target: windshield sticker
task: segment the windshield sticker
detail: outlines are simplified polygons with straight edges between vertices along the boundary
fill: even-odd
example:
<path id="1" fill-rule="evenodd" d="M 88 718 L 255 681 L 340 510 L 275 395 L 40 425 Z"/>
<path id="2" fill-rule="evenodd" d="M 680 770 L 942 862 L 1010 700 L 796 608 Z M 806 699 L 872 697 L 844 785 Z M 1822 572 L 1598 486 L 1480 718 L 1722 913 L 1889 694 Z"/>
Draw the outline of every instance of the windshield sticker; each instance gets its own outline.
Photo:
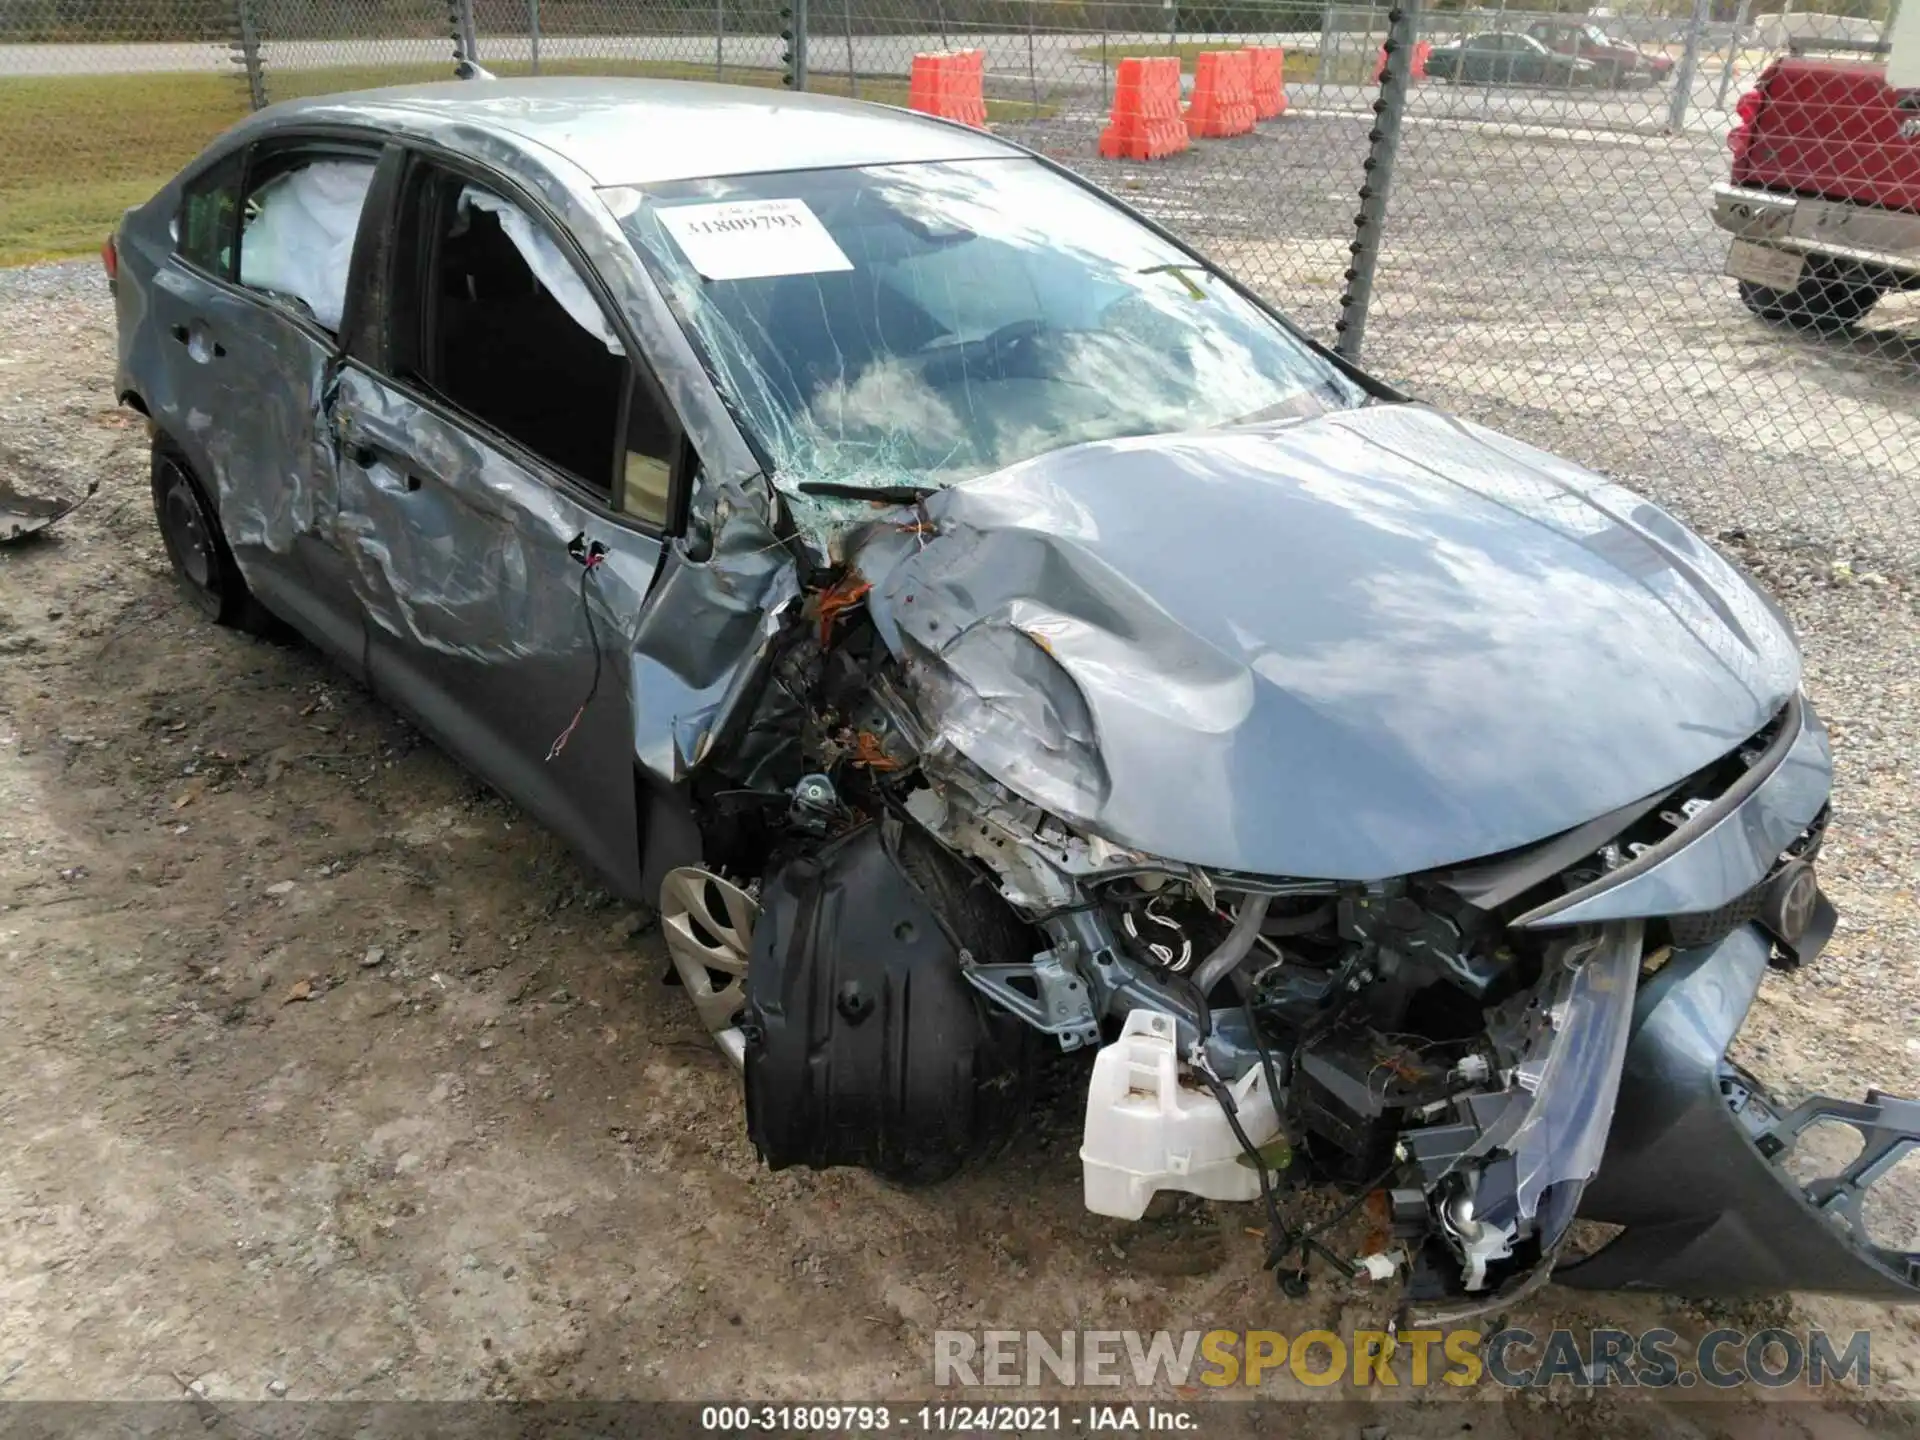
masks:
<path id="1" fill-rule="evenodd" d="M 852 270 L 851 262 L 806 203 L 798 198 L 682 205 L 658 211 L 659 220 L 697 271 L 708 280 L 730 280 Z"/>

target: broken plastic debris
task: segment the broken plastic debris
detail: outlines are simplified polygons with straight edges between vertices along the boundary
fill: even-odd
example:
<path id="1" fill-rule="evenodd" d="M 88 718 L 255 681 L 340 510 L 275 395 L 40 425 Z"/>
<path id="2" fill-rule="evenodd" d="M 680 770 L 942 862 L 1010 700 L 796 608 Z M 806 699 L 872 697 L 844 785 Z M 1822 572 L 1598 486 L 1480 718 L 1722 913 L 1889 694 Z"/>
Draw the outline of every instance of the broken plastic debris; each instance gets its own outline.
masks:
<path id="1" fill-rule="evenodd" d="M 99 490 L 99 481 L 89 484 L 84 493 L 76 499 L 66 500 L 54 497 L 22 494 L 5 478 L 0 477 L 0 544 L 10 544 L 41 532 L 77 508 Z"/>
<path id="2" fill-rule="evenodd" d="M 1360 1257 L 1356 1264 L 1357 1278 L 1370 1283 L 1383 1283 L 1394 1278 L 1399 1269 L 1400 1259 L 1397 1253 L 1378 1252 Z"/>

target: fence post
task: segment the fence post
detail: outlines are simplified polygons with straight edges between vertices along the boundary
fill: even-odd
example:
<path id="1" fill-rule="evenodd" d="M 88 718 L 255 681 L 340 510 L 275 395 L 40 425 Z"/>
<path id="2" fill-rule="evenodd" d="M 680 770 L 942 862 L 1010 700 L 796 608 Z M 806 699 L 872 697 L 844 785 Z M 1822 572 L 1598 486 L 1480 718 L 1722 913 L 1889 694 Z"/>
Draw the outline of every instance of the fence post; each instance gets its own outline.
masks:
<path id="1" fill-rule="evenodd" d="M 855 59 L 855 50 L 853 32 L 851 22 L 851 0 L 842 0 L 843 21 L 847 66 L 849 93 L 851 97 L 857 99 L 859 95 Z"/>
<path id="2" fill-rule="evenodd" d="M 1728 49 L 1725 67 L 1722 74 L 1716 101 L 1716 109 L 1725 110 L 1730 86 L 1736 61 L 1743 48 L 1743 38 L 1750 12 L 1751 0 L 1740 0 Z M 1899 0 L 1894 0 L 1896 7 Z"/>
<path id="3" fill-rule="evenodd" d="M 1360 209 L 1355 218 L 1356 235 L 1349 248 L 1353 260 L 1345 273 L 1346 286 L 1336 324 L 1336 349 L 1344 358 L 1357 363 L 1360 359 L 1388 205 L 1403 115 L 1407 104 L 1413 54 L 1418 32 L 1418 0 L 1406 0 L 1389 11 L 1385 70 L 1378 98 L 1374 101 L 1375 122 L 1369 133 L 1370 151 L 1363 163 L 1363 182 L 1359 191 Z"/>
<path id="4" fill-rule="evenodd" d="M 234 60 L 244 67 L 247 84 L 250 109 L 261 110 L 269 103 L 267 93 L 260 37 L 253 13 L 252 0 L 236 0 L 235 16 L 237 24 L 234 48 Z"/>
<path id="5" fill-rule="evenodd" d="M 1671 133 L 1678 134 L 1684 131 L 1699 54 L 1702 34 L 1710 14 L 1711 0 L 1694 0 L 1693 8 L 1682 57 L 1674 81 L 1674 89 L 1669 111 L 1668 128 Z"/>
<path id="6" fill-rule="evenodd" d="M 453 39 L 458 53 L 455 60 L 464 60 L 477 63 L 479 59 L 472 0 L 451 0 L 449 16 Z"/>
<path id="7" fill-rule="evenodd" d="M 1030 99 L 1033 115 L 1037 117 L 1039 109 L 1039 95 L 1036 62 L 1036 14 L 1033 0 L 1028 0 L 1027 11 L 1027 56 L 1028 60 Z"/>
<path id="8" fill-rule="evenodd" d="M 1481 85 L 1481 110 L 1483 115 L 1490 115 L 1492 108 L 1491 100 L 1493 91 L 1492 83 Z M 1498 11 L 1495 17 L 1493 28 L 1496 32 L 1506 29 L 1506 18 L 1507 0 L 1499 0 Z"/>
<path id="9" fill-rule="evenodd" d="M 725 76 L 724 61 L 724 10 L 725 0 L 715 0 L 714 8 L 715 28 L 715 41 L 714 60 L 716 81 L 724 81 Z"/>
<path id="10" fill-rule="evenodd" d="M 248 89 L 250 109 L 257 110 L 264 108 L 268 103 L 260 38 L 254 19 L 251 0 L 236 0 L 235 15 L 237 25 L 234 44 L 234 60 L 244 68 Z"/>
<path id="11" fill-rule="evenodd" d="M 1322 23 L 1314 83 L 1322 89 L 1330 82 L 1334 65 L 1335 34 L 1334 7 L 1330 2 L 1322 9 Z"/>
<path id="12" fill-rule="evenodd" d="M 541 74 L 541 33 L 539 0 L 527 0 L 531 72 L 536 75 Z"/>
<path id="13" fill-rule="evenodd" d="M 785 67 L 784 84 L 796 90 L 803 91 L 807 89 L 808 0 L 789 0 L 789 5 L 781 11 L 786 24 L 780 35 L 787 44 L 782 58 Z"/>

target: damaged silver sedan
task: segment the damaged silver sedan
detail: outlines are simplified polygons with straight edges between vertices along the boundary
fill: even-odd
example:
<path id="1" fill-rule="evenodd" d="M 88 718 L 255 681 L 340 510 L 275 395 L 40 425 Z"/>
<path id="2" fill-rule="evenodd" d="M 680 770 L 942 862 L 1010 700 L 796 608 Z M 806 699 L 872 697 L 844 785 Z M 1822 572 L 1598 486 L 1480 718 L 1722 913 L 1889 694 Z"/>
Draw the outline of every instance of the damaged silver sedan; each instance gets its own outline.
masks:
<path id="1" fill-rule="evenodd" d="M 1812 962 L 1835 924 L 1816 877 L 1831 763 L 1786 621 L 1735 569 L 1661 510 L 1583 469 L 1417 403 L 1344 364 L 1169 234 L 1045 159 L 978 131 L 868 105 L 681 83 L 481 80 L 300 102 L 245 121 L 124 223 L 107 253 L 120 315 L 120 394 L 151 419 L 155 512 L 188 595 L 219 622 L 292 625 L 570 842 L 620 894 L 659 905 L 677 975 L 712 1035 L 744 1069 L 748 1131 L 768 1165 L 861 1165 L 901 1182 L 942 1180 L 1014 1131 L 1042 1048 L 1085 1052 L 1085 1201 L 1097 1213 L 1138 1218 L 1166 1190 L 1264 1205 L 1274 1270 L 1299 1285 L 1310 1255 L 1403 1287 L 1423 1314 L 1469 1314 L 1544 1281 L 1717 1293 L 1796 1288 L 1912 1299 L 1920 1257 L 1875 1246 L 1860 1219 L 1867 1190 L 1920 1139 L 1916 1106 L 1885 1094 L 1784 1105 L 1725 1056 L 1767 968 Z M 1306 1178 L 1347 1185 L 1376 1220 L 1366 1254 L 1342 1255 L 1283 1215 L 1282 1189 Z M 1784 1161 L 1816 1123 L 1852 1126 L 1863 1148 L 1844 1170 L 1802 1185 Z M 1576 1215 L 1619 1228 L 1598 1252 L 1555 1269 Z"/>

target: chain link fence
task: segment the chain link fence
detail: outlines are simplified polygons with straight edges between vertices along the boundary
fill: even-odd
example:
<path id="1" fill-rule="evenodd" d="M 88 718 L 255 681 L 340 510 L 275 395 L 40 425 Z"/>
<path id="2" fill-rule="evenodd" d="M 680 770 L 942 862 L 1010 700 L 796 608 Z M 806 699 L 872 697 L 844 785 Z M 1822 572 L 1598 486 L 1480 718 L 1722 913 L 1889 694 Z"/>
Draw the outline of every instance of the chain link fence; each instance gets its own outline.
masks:
<path id="1" fill-rule="evenodd" d="M 1675 0 L 1676 12 L 1609 18 L 1506 6 L 1415 10 L 1282 0 L 188 0 L 17 0 L 0 11 L 0 260 L 70 252 L 96 244 L 119 207 L 141 197 L 250 104 L 446 74 L 464 51 L 498 74 L 619 73 L 803 88 L 904 105 L 915 54 L 980 49 L 987 120 L 996 131 L 1073 167 L 1192 241 L 1317 333 L 1413 393 L 1610 473 L 1720 536 L 1810 545 L 1877 566 L 1920 566 L 1920 293 L 1902 293 L 1910 272 L 1879 265 L 1898 235 L 1863 232 L 1860 207 L 1802 203 L 1798 217 L 1752 215 L 1725 194 L 1738 149 L 1755 185 L 1871 201 L 1920 216 L 1920 126 L 1859 77 L 1883 29 L 1878 20 L 1756 12 L 1753 0 Z M 1125 60 L 1173 56 L 1189 104 L 1203 56 L 1252 45 L 1284 48 L 1285 114 L 1154 161 L 1100 158 Z"/>
<path id="2" fill-rule="evenodd" d="M 242 68 L 233 64 L 234 12 L 218 0 L 5 0 L 0 5 L 0 263 L 96 248 L 121 209 L 142 199 L 214 134 L 246 113 L 250 102 Z"/>

